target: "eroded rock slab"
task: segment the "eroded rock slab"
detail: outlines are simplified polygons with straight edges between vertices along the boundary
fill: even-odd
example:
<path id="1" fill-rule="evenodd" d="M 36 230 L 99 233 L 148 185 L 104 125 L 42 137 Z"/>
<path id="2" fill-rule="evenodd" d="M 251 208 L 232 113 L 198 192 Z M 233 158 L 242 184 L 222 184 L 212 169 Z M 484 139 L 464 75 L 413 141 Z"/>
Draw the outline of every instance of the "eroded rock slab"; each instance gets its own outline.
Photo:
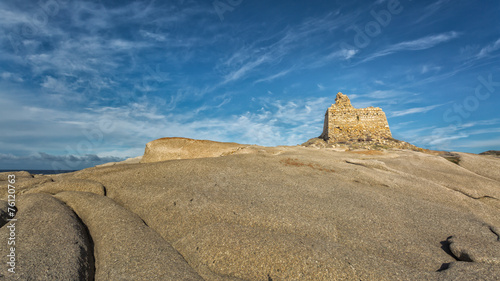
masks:
<path id="1" fill-rule="evenodd" d="M 459 165 L 475 173 L 497 181 L 500 186 L 500 158 L 492 156 L 484 155 L 478 155 L 466 153 L 456 153 L 459 157 Z"/>
<path id="2" fill-rule="evenodd" d="M 466 234 L 464 235 L 453 236 L 447 239 L 450 244 L 450 250 L 459 260 L 469 262 L 474 262 L 494 264 L 500 265 L 500 238 L 493 227 L 484 226 L 482 229 L 482 236 L 480 239 L 469 237 Z"/>
<path id="3" fill-rule="evenodd" d="M 181 253 L 192 267 L 206 280 L 294 280 L 339 280 L 343 277 L 356 280 L 464 280 L 478 273 L 482 280 L 495 280 L 499 264 L 484 262 L 492 253 L 480 252 L 472 262 L 458 262 L 450 248 L 454 244 L 469 252 L 494 243 L 494 233 L 482 226 L 500 227 L 500 219 L 495 202 L 499 190 L 497 181 L 466 169 L 441 157 L 417 152 L 391 150 L 380 153 L 335 152 L 331 150 L 296 147 L 265 148 L 252 146 L 244 148 L 224 157 L 201 158 L 93 168 L 53 178 L 60 181 L 74 177 L 98 181 L 105 186 L 108 198 L 91 194 L 74 197 L 71 206 L 94 224 L 94 230 L 103 242 L 109 264 L 119 268 L 121 264 L 134 268 L 127 260 L 136 259 L 138 266 L 150 263 L 150 257 L 127 253 L 125 248 L 135 252 L 144 244 L 133 244 L 131 236 L 138 236 L 156 246 L 156 240 L 142 233 L 144 227 L 150 228 Z M 130 273 L 132 277 L 155 270 L 146 267 Z M 116 216 L 113 204 L 127 211 Z M 162 253 L 152 252 L 152 257 L 161 259 Z M 114 241 L 121 241 L 120 248 L 113 248 Z M 449 236 L 456 237 L 457 241 L 446 241 Z M 148 226 L 140 224 L 142 218 Z M 485 233 L 492 237 L 485 240 Z"/>
<path id="4" fill-rule="evenodd" d="M 246 146 L 235 143 L 227 143 L 204 140 L 197 140 L 185 138 L 162 138 L 149 142 L 146 146 L 145 152 L 140 163 L 147 163 L 163 161 L 175 159 L 189 159 L 211 157 L 217 157 L 231 154 Z"/>
<path id="5" fill-rule="evenodd" d="M 0 274 L 4 275 L 7 280 L 91 280 L 93 276 L 93 249 L 85 228 L 73 211 L 60 201 L 47 194 L 29 194 L 19 196 L 17 201 L 18 211 L 14 222 L 9 222 L 0 229 L 0 240 L 3 244 L 0 248 L 0 256 L 2 260 L 2 266 L 0 266 Z M 15 247 L 15 273 L 8 272 L 7 255 L 12 255 L 10 247 Z M 15 237 L 14 243 L 8 247 L 9 237 Z"/>
<path id="6" fill-rule="evenodd" d="M 158 234 L 150 228 L 135 214 L 125 209 L 109 198 L 86 192 L 62 192 L 55 196 L 73 208 L 87 226 L 94 242 L 95 248 L 96 269 L 95 276 L 96 280 L 202 280 L 200 276 L 191 268 L 180 254 Z"/>
<path id="7" fill-rule="evenodd" d="M 65 191 L 77 191 L 88 192 L 93 193 L 99 195 L 105 195 L 105 188 L 102 184 L 98 182 L 93 180 L 81 179 L 65 179 L 57 181 L 45 183 L 39 187 L 33 188 L 24 193 L 42 193 L 56 194 Z"/>

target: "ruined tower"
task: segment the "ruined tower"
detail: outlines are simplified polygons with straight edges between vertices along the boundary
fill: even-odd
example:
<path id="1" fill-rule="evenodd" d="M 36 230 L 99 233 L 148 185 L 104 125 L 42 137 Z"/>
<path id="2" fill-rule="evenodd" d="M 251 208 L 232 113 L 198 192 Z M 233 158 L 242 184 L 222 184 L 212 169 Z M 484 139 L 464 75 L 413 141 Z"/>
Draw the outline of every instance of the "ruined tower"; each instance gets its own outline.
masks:
<path id="1" fill-rule="evenodd" d="M 363 108 L 357 109 L 352 106 L 349 98 L 345 95 L 339 92 L 336 97 L 335 104 L 328 108 L 325 115 L 323 134 L 319 137 L 329 142 L 343 142 L 362 139 L 365 140 L 387 139 L 392 137 L 386 117 L 381 108 L 371 106 L 367 108 Z"/>

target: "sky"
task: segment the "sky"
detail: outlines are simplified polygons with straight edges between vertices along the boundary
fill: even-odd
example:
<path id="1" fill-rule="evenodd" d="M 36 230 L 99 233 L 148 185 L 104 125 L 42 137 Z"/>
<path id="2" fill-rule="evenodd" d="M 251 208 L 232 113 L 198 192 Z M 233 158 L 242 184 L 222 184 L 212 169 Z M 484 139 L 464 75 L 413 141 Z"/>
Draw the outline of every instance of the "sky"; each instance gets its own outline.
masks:
<path id="1" fill-rule="evenodd" d="M 488 150 L 500 150 L 500 1 L 402 0 L 346 1 L 318 0 L 304 1 L 218 0 L 214 1 L 168 0 L 163 1 L 45 0 L 24 1 L 1 0 L 0 8 L 0 169 L 38 169 L 73 170 L 142 155 L 147 142 L 163 137 L 183 137 L 269 146 L 282 145 L 297 145 L 321 134 L 325 111 L 333 102 L 338 91 L 348 95 L 354 107 L 380 106 L 386 113 L 393 137 L 429 149 L 477 153 Z"/>

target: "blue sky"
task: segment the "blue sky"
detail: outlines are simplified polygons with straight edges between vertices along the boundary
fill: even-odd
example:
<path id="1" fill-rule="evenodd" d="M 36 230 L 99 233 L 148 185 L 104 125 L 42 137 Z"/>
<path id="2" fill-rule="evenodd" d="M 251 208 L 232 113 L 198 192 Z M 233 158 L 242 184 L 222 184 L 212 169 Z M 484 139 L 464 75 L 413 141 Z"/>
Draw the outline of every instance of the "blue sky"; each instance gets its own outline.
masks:
<path id="1" fill-rule="evenodd" d="M 101 163 L 142 155 L 146 143 L 159 137 L 176 136 L 263 145 L 296 145 L 321 134 L 324 113 L 339 91 L 349 96 L 355 107 L 378 106 L 385 110 L 394 137 L 425 148 L 472 152 L 476 153 L 492 149 L 500 150 L 500 2 L 496 1 L 405 0 L 351 1 L 258 1 L 236 0 L 198 1 L 99 1 L 55 0 L 25 1 L 5 0 L 0 2 L 0 169 L 78 169 Z"/>

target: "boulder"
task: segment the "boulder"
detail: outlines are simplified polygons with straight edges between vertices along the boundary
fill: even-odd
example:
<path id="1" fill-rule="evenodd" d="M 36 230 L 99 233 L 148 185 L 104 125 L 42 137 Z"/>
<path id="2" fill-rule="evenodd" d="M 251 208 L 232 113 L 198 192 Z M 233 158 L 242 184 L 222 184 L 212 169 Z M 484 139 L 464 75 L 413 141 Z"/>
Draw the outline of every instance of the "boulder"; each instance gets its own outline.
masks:
<path id="1" fill-rule="evenodd" d="M 9 280 L 93 280 L 93 247 L 85 227 L 71 209 L 62 202 L 47 194 L 29 194 L 16 197 L 18 210 L 15 217 L 16 221 L 9 222 L 0 229 L 0 240 L 3 244 L 0 248 L 0 257 L 2 257 L 2 266 L 0 266 L 0 274 L 5 276 Z M 11 267 L 7 263 L 7 255 L 11 255 L 15 254 L 15 273 L 6 271 Z M 7 246 L 8 241 L 14 241 L 15 244 Z M 10 240 L 11 236 L 15 238 Z M 15 252 L 11 247 L 15 248 Z"/>
<path id="2" fill-rule="evenodd" d="M 146 163 L 157 162 L 176 159 L 190 159 L 212 157 L 218 157 L 232 154 L 245 147 L 245 145 L 234 143 L 217 142 L 205 140 L 197 140 L 185 138 L 161 138 L 147 143 L 144 155 L 142 158 L 141 163 Z"/>
<path id="3" fill-rule="evenodd" d="M 139 216 L 122 207 L 110 198 L 86 192 L 61 192 L 55 196 L 73 208 L 87 226 L 94 242 L 96 267 L 95 280 L 202 280 L 196 272 L 191 268 L 180 254 L 156 232 L 147 226 Z"/>
<path id="4" fill-rule="evenodd" d="M 93 180 L 83 179 L 64 179 L 53 182 L 49 182 L 35 188 L 32 188 L 24 193 L 40 193 L 42 192 L 52 194 L 56 194 L 60 192 L 67 191 L 77 191 L 88 192 L 100 195 L 105 195 L 105 188 L 102 184 L 98 182 Z"/>

